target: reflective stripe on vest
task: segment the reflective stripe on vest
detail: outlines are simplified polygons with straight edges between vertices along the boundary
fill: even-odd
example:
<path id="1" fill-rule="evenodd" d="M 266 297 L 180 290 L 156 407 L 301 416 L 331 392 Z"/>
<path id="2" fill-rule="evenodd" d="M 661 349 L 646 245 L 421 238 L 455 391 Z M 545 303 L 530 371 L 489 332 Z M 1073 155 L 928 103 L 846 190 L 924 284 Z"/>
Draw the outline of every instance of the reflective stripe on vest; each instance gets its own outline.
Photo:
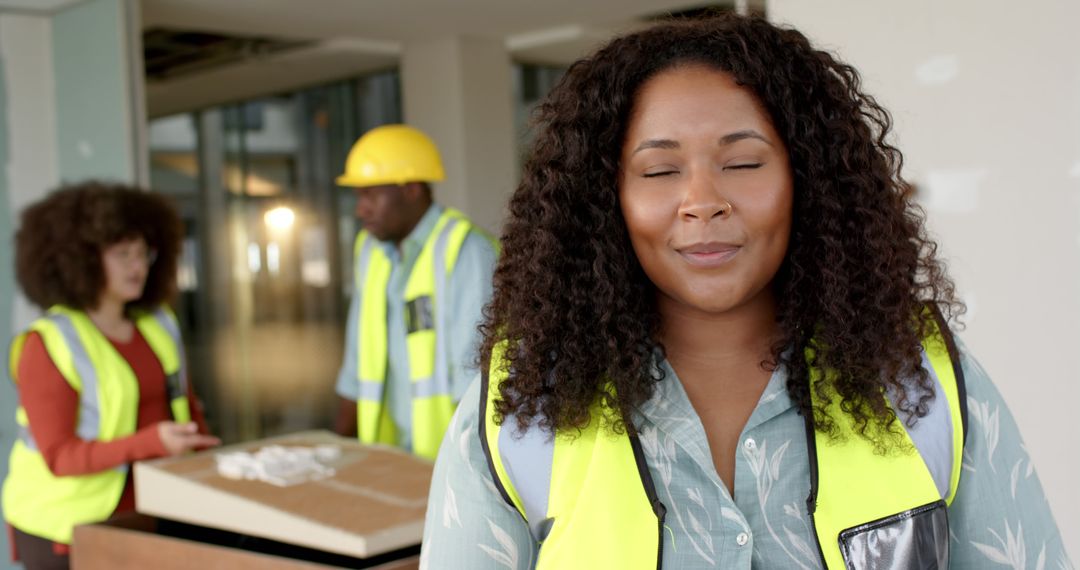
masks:
<path id="1" fill-rule="evenodd" d="M 134 434 L 137 423 L 139 384 L 130 366 L 83 312 L 54 306 L 46 316 L 38 320 L 12 343 L 12 379 L 17 382 L 17 365 L 29 331 L 39 333 L 52 362 L 80 397 L 76 433 L 80 438 L 89 441 L 108 441 Z M 127 465 L 88 475 L 58 477 L 52 474 L 33 439 L 25 410 L 20 405 L 15 414 L 20 433 L 10 455 L 10 470 L 3 487 L 3 507 L 6 520 L 20 530 L 61 543 L 70 543 L 72 529 L 77 524 L 105 520 L 115 510 L 126 481 Z M 135 324 L 152 349 L 174 387 L 170 387 L 170 408 L 177 422 L 188 422 L 190 418 L 178 326 L 170 311 L 164 307 L 154 313 L 135 316 Z"/>
<path id="2" fill-rule="evenodd" d="M 406 282 L 405 292 L 408 365 L 412 399 L 412 452 L 433 460 L 454 410 L 450 387 L 445 304 L 447 284 L 468 233 L 475 228 L 459 211 L 447 208 L 440 217 L 421 250 Z M 354 247 L 356 259 L 356 293 L 361 296 L 356 308 L 359 395 L 357 419 L 358 437 L 364 443 L 397 444 L 397 429 L 384 404 L 387 363 L 387 294 L 392 264 L 375 239 L 366 232 L 360 232 Z"/>
<path id="3" fill-rule="evenodd" d="M 600 407 L 593 408 L 593 421 L 579 434 L 551 436 L 535 426 L 520 435 L 513 417 L 506 418 L 501 427 L 494 422 L 494 403 L 500 393 L 498 387 L 507 374 L 499 345 L 485 374 L 481 400 L 481 441 L 494 479 L 505 501 L 523 515 L 535 540 L 541 543 L 536 569 L 609 567 L 631 569 L 660 568 L 662 560 L 664 506 L 658 500 L 637 438 L 610 433 Z M 917 560 L 927 568 L 948 568 L 948 530 L 944 507 L 951 501 L 957 487 L 963 451 L 963 381 L 957 354 L 949 336 L 933 335 L 924 342 L 924 365 L 935 382 L 936 393 L 929 414 L 905 434 L 907 446 L 885 455 L 875 454 L 870 443 L 851 432 L 837 443 L 807 426 L 813 487 L 808 503 L 824 564 L 830 569 L 893 568 L 874 546 L 888 538 L 902 560 Z M 851 429 L 848 415 L 838 413 L 834 404 L 831 415 L 842 429 Z"/>

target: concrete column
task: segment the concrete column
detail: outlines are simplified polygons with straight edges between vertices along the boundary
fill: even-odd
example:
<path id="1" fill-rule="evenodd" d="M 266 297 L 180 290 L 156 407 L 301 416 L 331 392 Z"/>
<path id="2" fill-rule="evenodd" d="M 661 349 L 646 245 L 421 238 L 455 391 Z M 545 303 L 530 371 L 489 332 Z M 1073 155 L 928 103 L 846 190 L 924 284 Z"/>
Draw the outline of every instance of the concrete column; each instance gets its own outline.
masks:
<path id="1" fill-rule="evenodd" d="M 145 123 L 142 99 L 142 62 L 136 0 L 88 0 L 54 14 L 29 15 L 0 12 L 0 338 L 7 339 L 24 328 L 39 312 L 18 293 L 13 274 L 13 238 L 19 214 L 27 204 L 40 199 L 63 180 L 76 181 L 91 177 L 132 182 L 146 180 Z M 8 453 L 14 441 L 14 413 L 17 401 L 13 384 L 7 380 L 7 348 L 0 352 L 0 475 L 7 475 Z M 0 569 L 14 568 L 7 560 L 7 533 L 0 533 Z"/>
<path id="2" fill-rule="evenodd" d="M 53 57 L 55 76 L 59 168 L 61 180 L 72 182 L 95 178 L 145 184 L 149 181 L 146 142 L 147 125 L 144 102 L 141 43 L 138 4 L 135 0 L 87 0 L 53 15 Z"/>
<path id="3" fill-rule="evenodd" d="M 50 18 L 43 16 L 0 14 L 0 333 L 5 347 L 0 353 L 0 475 L 7 475 L 8 455 L 15 438 L 14 416 L 17 400 L 14 386 L 8 379 L 8 354 L 6 343 L 13 332 L 24 328 L 37 312 L 17 293 L 13 271 L 13 237 L 19 213 L 26 204 L 40 197 L 57 182 L 51 27 Z M 13 569 L 6 554 L 9 550 L 7 533 L 0 533 L 0 569 Z"/>
<path id="4" fill-rule="evenodd" d="M 511 60 L 502 40 L 476 37 L 449 37 L 405 44 L 402 54 L 401 73 L 404 118 L 406 122 L 427 132 L 438 145 L 445 164 L 447 180 L 434 188 L 438 202 L 461 209 L 481 226 L 493 232 L 500 231 L 506 203 L 516 184 L 516 145 L 513 120 Z"/>

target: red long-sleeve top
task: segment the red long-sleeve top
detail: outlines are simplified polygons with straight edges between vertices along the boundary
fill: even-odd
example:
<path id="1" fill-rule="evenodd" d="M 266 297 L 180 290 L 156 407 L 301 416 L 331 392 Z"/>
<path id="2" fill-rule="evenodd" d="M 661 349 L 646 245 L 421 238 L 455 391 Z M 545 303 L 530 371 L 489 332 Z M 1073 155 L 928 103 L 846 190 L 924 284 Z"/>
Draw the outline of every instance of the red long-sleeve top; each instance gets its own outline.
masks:
<path id="1" fill-rule="evenodd" d="M 27 413 L 30 432 L 50 471 L 57 476 L 83 475 L 102 471 L 140 460 L 166 456 L 167 452 L 158 434 L 157 423 L 172 420 L 164 371 L 154 352 L 138 330 L 134 328 L 134 334 L 128 343 L 109 338 L 110 342 L 131 367 L 139 383 L 139 406 L 137 418 L 137 430 L 134 434 L 108 442 L 83 440 L 76 433 L 79 395 L 70 385 L 50 358 L 43 341 L 37 333 L 31 333 L 28 337 L 18 364 L 18 378 L 17 387 L 20 403 Z M 114 514 L 134 510 L 134 490 L 130 470 L 125 487 Z M 189 384 L 188 395 L 193 420 L 198 424 L 200 433 L 208 433 L 202 411 Z"/>

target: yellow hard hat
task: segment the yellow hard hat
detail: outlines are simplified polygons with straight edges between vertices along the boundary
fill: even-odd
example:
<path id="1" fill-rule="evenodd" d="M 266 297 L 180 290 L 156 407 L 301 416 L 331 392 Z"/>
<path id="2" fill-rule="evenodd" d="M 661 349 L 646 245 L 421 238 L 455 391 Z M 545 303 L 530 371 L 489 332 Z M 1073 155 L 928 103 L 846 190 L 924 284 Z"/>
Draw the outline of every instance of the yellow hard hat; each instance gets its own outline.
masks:
<path id="1" fill-rule="evenodd" d="M 445 176 L 438 150 L 430 138 L 417 129 L 406 125 L 397 124 L 380 126 L 367 132 L 354 144 L 347 157 L 344 174 L 335 179 L 339 186 L 361 187 L 391 184 L 401 185 L 410 182 L 438 182 L 444 180 Z"/>

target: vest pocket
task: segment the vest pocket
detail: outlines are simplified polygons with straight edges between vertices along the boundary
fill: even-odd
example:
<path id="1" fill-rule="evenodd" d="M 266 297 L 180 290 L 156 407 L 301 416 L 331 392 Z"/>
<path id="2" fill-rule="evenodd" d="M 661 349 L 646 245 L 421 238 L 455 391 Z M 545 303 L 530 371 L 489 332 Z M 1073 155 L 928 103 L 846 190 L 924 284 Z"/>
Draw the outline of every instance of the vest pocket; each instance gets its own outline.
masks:
<path id="1" fill-rule="evenodd" d="M 434 320 L 432 296 L 422 296 L 411 300 L 407 301 L 405 305 L 407 334 L 411 334 L 415 332 L 434 329 Z"/>
<path id="2" fill-rule="evenodd" d="M 167 396 L 170 402 L 178 398 L 186 395 L 183 389 L 180 374 L 180 372 L 175 372 L 166 376 L 166 388 Z"/>
<path id="3" fill-rule="evenodd" d="M 949 565 L 949 537 L 947 511 L 945 501 L 937 501 L 923 506 L 844 530 L 839 535 L 840 548 L 848 570 L 946 570 Z"/>

